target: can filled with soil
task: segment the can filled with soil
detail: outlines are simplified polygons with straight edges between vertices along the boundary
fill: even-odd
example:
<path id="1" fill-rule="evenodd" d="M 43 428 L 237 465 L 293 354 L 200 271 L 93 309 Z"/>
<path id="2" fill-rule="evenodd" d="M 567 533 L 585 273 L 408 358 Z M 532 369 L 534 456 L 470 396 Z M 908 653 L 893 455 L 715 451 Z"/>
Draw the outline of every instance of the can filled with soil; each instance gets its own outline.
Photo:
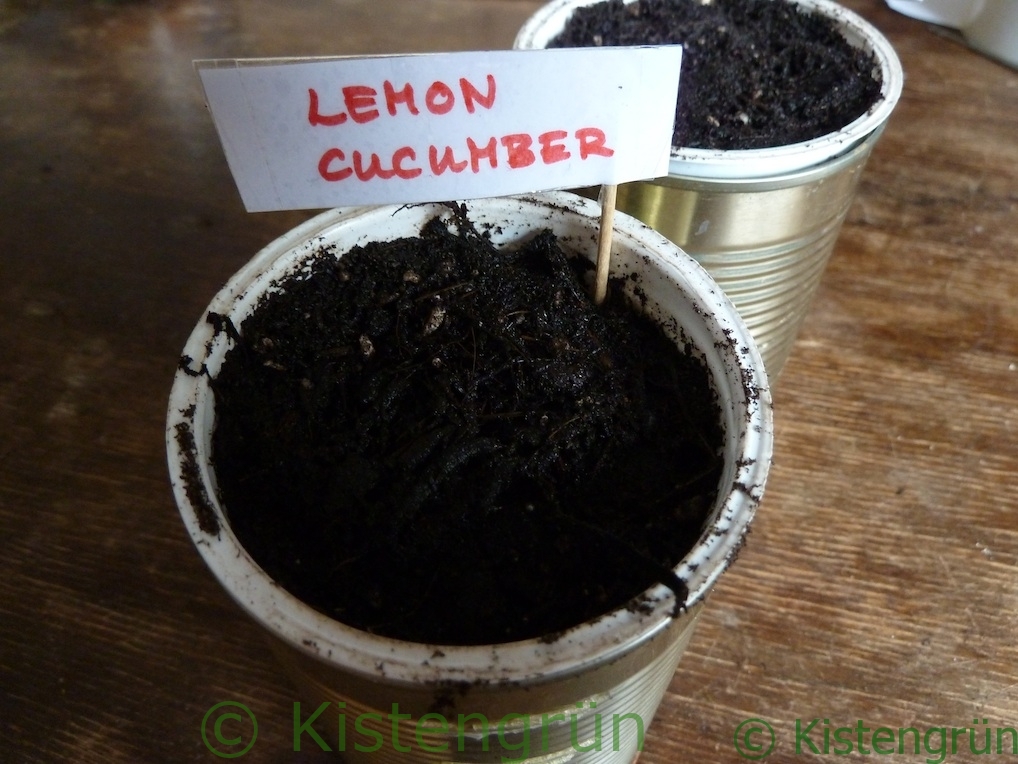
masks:
<path id="1" fill-rule="evenodd" d="M 549 494 L 541 481 L 567 482 L 568 473 L 600 474 L 590 461 L 570 465 L 571 450 L 522 449 L 530 441 L 582 443 L 584 435 L 560 436 L 590 414 L 596 390 L 572 353 L 600 330 L 593 316 L 582 332 L 538 346 L 540 315 L 588 298 L 565 287 L 522 309 L 484 313 L 478 299 L 481 271 L 515 259 L 552 281 L 560 265 L 583 275 L 596 252 L 599 211 L 594 203 L 569 193 L 324 213 L 271 244 L 242 269 L 213 300 L 185 347 L 168 408 L 167 445 L 173 488 L 186 527 L 207 564 L 235 600 L 265 628 L 306 703 L 302 721 L 350 760 L 475 762 L 496 761 L 630 762 L 637 751 L 701 610 L 703 598 L 736 555 L 763 491 L 773 445 L 769 393 L 762 361 L 735 310 L 704 271 L 665 238 L 626 215 L 616 217 L 611 298 L 648 319 L 678 354 L 704 373 L 711 400 L 682 399 L 715 420 L 718 443 L 694 448 L 682 461 L 710 451 L 718 458 L 707 493 L 696 489 L 676 457 L 636 481 L 667 484 L 667 517 L 697 517 L 686 551 L 665 566 L 633 531 L 651 521 L 635 498 L 620 501 L 613 517 L 578 512 L 575 493 Z M 237 379 L 288 374 L 295 369 L 293 399 L 270 387 L 284 414 L 272 423 L 280 463 L 311 441 L 316 446 L 291 461 L 297 468 L 333 447 L 304 433 L 326 415 L 313 414 L 318 392 L 371 370 L 388 351 L 381 338 L 411 335 L 423 347 L 439 393 L 471 406 L 429 402 L 424 408 L 449 410 L 459 436 L 447 426 L 413 431 L 415 417 L 406 417 L 394 451 L 420 466 L 423 493 L 411 483 L 386 492 L 401 477 L 368 460 L 340 459 L 332 488 L 337 498 L 355 503 L 332 523 L 356 528 L 351 546 L 308 577 L 316 584 L 333 577 L 364 601 L 331 600 L 289 579 L 295 569 L 313 567 L 315 539 L 272 528 L 273 546 L 245 529 L 244 488 L 229 487 L 232 455 L 217 437 L 217 419 L 232 417 L 228 392 L 232 350 L 253 363 Z M 474 561 L 475 581 L 435 557 L 432 566 L 402 569 L 404 599 L 377 609 L 388 593 L 364 571 L 344 579 L 346 569 L 395 547 L 401 561 L 414 554 L 392 540 L 439 539 L 444 528 L 487 550 Z M 374 270 L 399 259 L 391 248 L 410 239 L 453 248 L 464 236 L 500 250 L 457 271 L 458 255 L 439 256 L 435 270 L 400 260 L 395 287 L 366 290 L 355 262 L 368 250 L 384 253 Z M 643 567 L 650 577 L 621 601 L 607 597 L 590 569 L 554 569 L 545 582 L 513 567 L 512 551 L 541 553 L 525 567 L 541 569 L 542 559 L 567 558 L 580 546 L 596 552 L 591 564 L 623 577 Z M 525 407 L 498 409 L 485 386 L 500 376 L 507 381 L 531 362 L 559 398 L 531 420 L 544 439 L 527 432 Z M 322 289 L 356 282 L 370 310 L 344 341 L 346 315 L 327 320 L 302 289 Z M 307 356 L 326 366 L 304 366 L 300 346 L 273 330 L 281 320 L 256 321 L 265 306 L 297 294 L 298 324 L 329 341 Z M 276 502 L 282 516 L 294 520 L 332 500 L 328 487 L 308 472 L 307 485 L 291 484 Z M 593 602 L 594 610 L 534 629 L 525 624 L 540 614 L 514 608 L 537 589 L 558 612 L 574 601 Z M 499 323 L 520 349 L 506 369 L 484 370 L 483 336 L 495 336 Z M 381 378 L 369 373 L 365 386 L 337 393 L 330 403 L 364 397 L 373 385 L 394 401 L 411 373 Z M 557 535 L 516 534 L 527 513 L 570 517 Z M 685 364 L 650 367 L 639 373 L 666 390 Z M 480 386 L 471 387 L 438 367 L 456 365 L 458 354 Z M 457 603 L 434 629 L 426 618 L 402 618 L 418 610 L 441 612 L 447 601 Z M 315 528 L 330 548 L 344 543 L 344 529 Z M 523 479 L 508 477 L 503 466 L 524 454 Z M 600 364 L 614 375 L 623 361 L 599 351 Z M 406 371 L 410 350 L 400 344 L 393 368 Z M 402 306 L 388 328 L 375 309 Z M 551 240 L 566 259 L 533 253 Z M 375 425 L 362 413 L 354 418 L 358 434 Z M 242 475 L 241 484 L 257 480 L 269 463 Z M 453 487 L 460 465 L 469 465 L 471 478 Z M 453 548 L 444 554 L 471 560 L 472 549 Z M 495 558 L 494 570 L 480 576 L 484 557 Z M 465 495 L 464 518 L 448 514 Z M 640 432 L 653 432 L 652 417 L 642 416 Z M 461 334 L 451 332 L 460 315 L 468 317 Z M 621 469 L 630 476 L 641 474 L 635 461 Z M 561 423 L 553 419 L 558 408 L 569 411 Z M 647 355 L 656 340 L 639 340 Z M 250 493 L 252 505 L 269 487 Z M 552 472 L 530 469 L 548 462 Z"/>
<path id="2" fill-rule="evenodd" d="M 836 242 L 863 169 L 900 96 L 904 77 L 897 56 L 885 36 L 856 14 L 829 0 L 717 0 L 707 5 L 688 0 L 554 0 L 535 13 L 520 30 L 514 46 L 523 49 L 584 45 L 684 43 L 683 66 L 674 142 L 667 177 L 621 185 L 617 206 L 667 236 L 706 267 L 733 301 L 755 337 L 772 380 L 780 374 Z M 844 114 L 809 108 L 810 99 L 859 102 L 855 110 Z M 837 47 L 837 67 L 825 63 L 825 45 Z M 794 125 L 782 140 L 782 125 Z M 773 75 L 761 82 L 760 71 Z M 795 34 L 807 38 L 795 45 Z"/>

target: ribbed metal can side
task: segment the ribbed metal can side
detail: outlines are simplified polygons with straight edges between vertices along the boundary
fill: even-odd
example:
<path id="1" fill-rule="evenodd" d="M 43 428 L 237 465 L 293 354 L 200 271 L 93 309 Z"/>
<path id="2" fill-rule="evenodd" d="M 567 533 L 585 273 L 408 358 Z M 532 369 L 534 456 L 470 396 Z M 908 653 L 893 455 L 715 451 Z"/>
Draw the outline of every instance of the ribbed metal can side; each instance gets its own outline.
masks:
<path id="1" fill-rule="evenodd" d="M 531 682 L 508 683 L 496 688 L 449 688 L 460 695 L 456 709 L 435 707 L 430 714 L 402 714 L 435 688 L 392 685 L 372 702 L 367 702 L 356 678 L 315 659 L 295 652 L 276 639 L 269 639 L 272 648 L 304 700 L 294 717 L 295 735 L 324 703 L 324 711 L 309 725 L 330 748 L 343 754 L 345 761 L 403 764 L 409 761 L 448 764 L 482 764 L 512 760 L 533 764 L 628 764 L 643 747 L 650 724 L 697 624 L 703 606 L 700 602 L 630 656 L 646 664 L 614 685 L 617 671 L 579 671 L 572 682 L 550 684 L 537 677 Z M 310 750 L 321 747 L 308 732 L 297 735 Z"/>
<path id="2" fill-rule="evenodd" d="M 673 176 L 621 185 L 616 206 L 669 238 L 703 266 L 733 302 L 756 341 L 771 381 L 779 376 L 816 291 L 854 197 L 863 168 L 879 136 L 879 130 L 851 150 L 819 166 L 778 177 L 750 180 L 711 180 Z"/>

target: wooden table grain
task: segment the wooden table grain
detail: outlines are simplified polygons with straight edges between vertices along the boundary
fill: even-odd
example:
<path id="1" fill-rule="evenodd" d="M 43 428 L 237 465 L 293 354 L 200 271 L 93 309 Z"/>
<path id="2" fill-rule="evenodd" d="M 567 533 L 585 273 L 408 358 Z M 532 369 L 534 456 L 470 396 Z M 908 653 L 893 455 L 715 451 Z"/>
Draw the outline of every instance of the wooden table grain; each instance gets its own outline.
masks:
<path id="1" fill-rule="evenodd" d="M 206 710 L 224 700 L 244 702 L 259 718 L 259 738 L 245 762 L 317 761 L 312 753 L 292 751 L 292 690 L 255 627 L 213 580 L 184 533 L 169 490 L 163 443 L 164 412 L 174 368 L 185 338 L 218 287 L 261 246 L 308 217 L 308 212 L 247 215 L 240 203 L 190 63 L 194 58 L 506 48 L 534 0 L 220 0 L 46 2 L 13 0 L 0 6 L 0 760 L 14 762 L 211 762 L 199 729 Z M 776 453 L 771 479 L 746 549 L 714 593 L 647 738 L 641 764 L 741 761 L 734 734 L 743 720 L 759 718 L 775 731 L 769 763 L 824 759 L 823 729 L 864 727 L 867 751 L 877 727 L 926 731 L 925 750 L 894 753 L 891 761 L 1018 761 L 1016 753 L 977 757 L 986 734 L 1018 723 L 1018 73 L 976 54 L 948 34 L 893 12 L 879 0 L 848 3 L 890 37 L 907 72 L 903 98 L 869 165 L 806 325 L 776 389 Z M 941 754 L 932 731 L 945 730 L 959 750 Z"/>

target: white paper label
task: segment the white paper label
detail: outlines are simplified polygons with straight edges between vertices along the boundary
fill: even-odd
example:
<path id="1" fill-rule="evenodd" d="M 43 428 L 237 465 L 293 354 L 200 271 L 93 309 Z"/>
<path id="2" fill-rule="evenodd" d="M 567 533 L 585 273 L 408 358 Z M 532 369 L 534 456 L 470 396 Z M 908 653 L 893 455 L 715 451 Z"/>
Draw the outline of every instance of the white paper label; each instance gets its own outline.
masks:
<path id="1" fill-rule="evenodd" d="M 667 175 L 681 56 L 679 46 L 507 51 L 316 59 L 217 60 L 195 63 L 238 190 L 249 212 L 468 199 L 544 190 L 624 182 Z"/>

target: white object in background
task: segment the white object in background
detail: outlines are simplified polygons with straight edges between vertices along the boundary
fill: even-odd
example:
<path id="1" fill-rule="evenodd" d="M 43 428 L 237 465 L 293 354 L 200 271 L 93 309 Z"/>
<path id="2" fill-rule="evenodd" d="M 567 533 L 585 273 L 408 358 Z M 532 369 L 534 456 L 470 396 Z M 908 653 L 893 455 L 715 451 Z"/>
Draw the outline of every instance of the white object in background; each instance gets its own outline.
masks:
<path id="1" fill-rule="evenodd" d="M 970 47 L 988 56 L 1018 69 L 1018 0 L 887 0 L 888 5 L 894 10 L 920 20 L 958 29 Z"/>
<path id="2" fill-rule="evenodd" d="M 923 21 L 955 28 L 959 28 L 973 18 L 975 11 L 973 0 L 887 0 L 888 5 L 893 9 L 907 16 Z"/>
<path id="3" fill-rule="evenodd" d="M 961 32 L 971 47 L 989 56 L 1018 69 L 1018 0 L 983 0 L 978 11 L 970 21 L 961 27 Z"/>

